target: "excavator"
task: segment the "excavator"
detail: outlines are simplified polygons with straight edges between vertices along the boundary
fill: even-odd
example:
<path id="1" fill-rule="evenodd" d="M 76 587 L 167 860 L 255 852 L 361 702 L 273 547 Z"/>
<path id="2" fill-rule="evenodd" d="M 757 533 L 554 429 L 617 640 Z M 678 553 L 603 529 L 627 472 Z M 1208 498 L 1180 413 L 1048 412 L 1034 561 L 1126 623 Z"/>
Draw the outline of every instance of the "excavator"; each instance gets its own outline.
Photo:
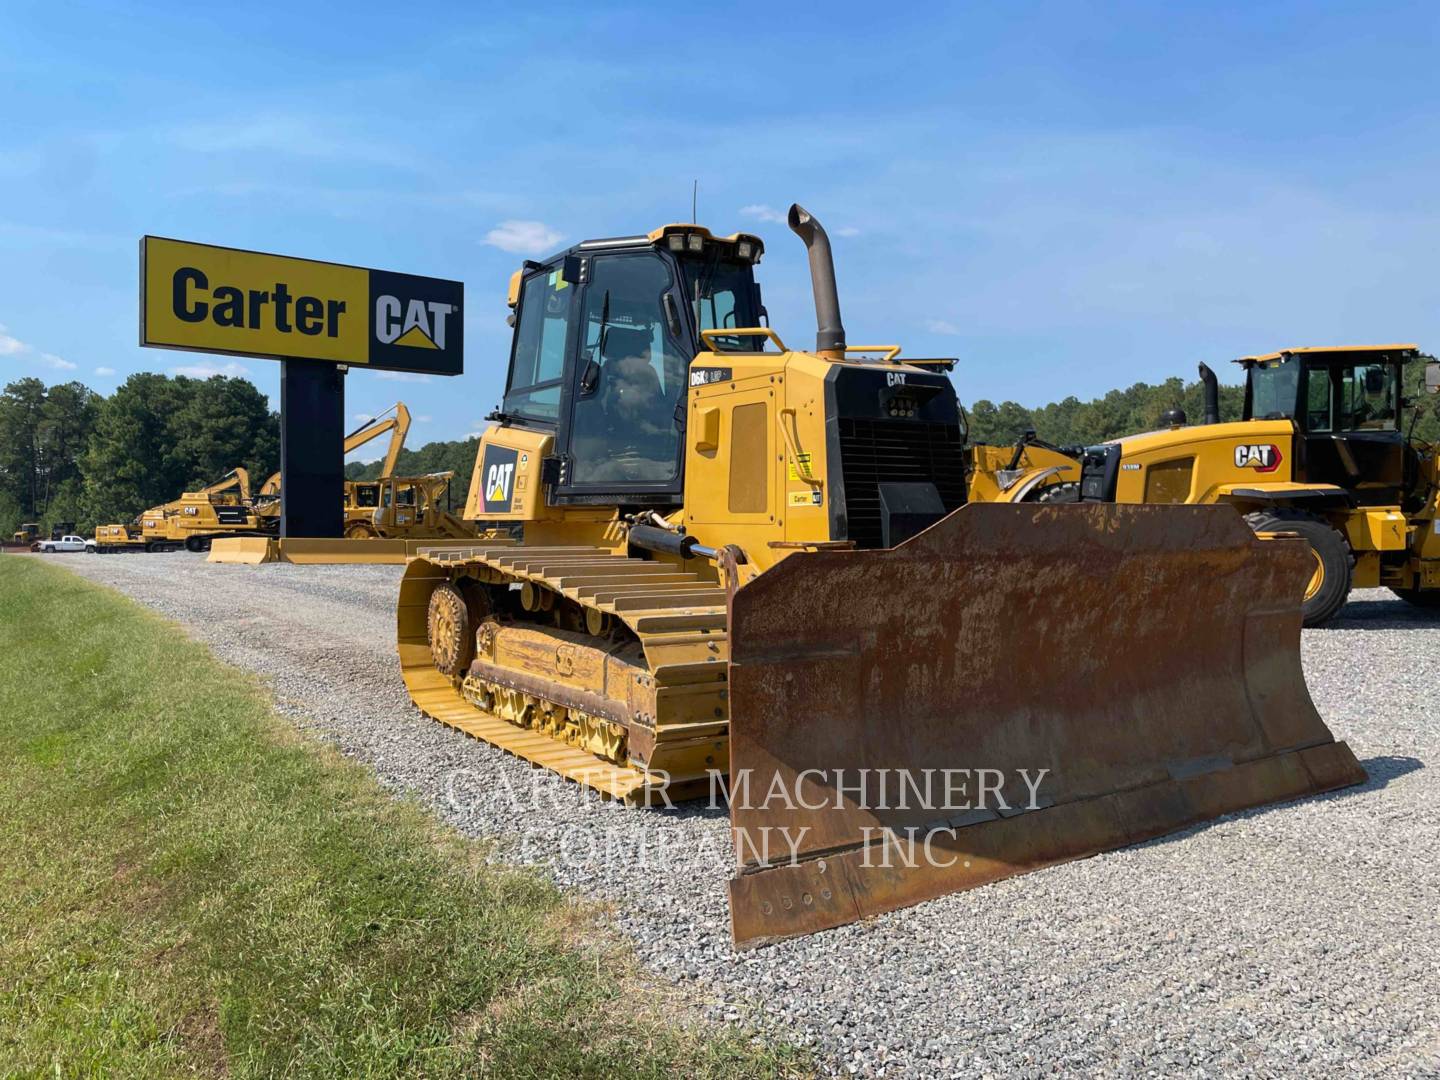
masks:
<path id="1" fill-rule="evenodd" d="M 238 466 L 215 483 L 193 492 L 185 492 L 176 500 L 150 509 L 138 516 L 138 539 L 147 552 L 175 550 L 182 546 L 191 551 L 207 551 L 213 539 L 222 537 L 271 535 L 278 524 L 278 518 L 266 518 L 253 508 L 248 470 Z M 134 530 L 121 526 L 103 526 L 114 536 L 117 528 L 135 539 Z"/>
<path id="2" fill-rule="evenodd" d="M 969 499 L 962 423 L 947 360 L 902 359 L 900 346 L 847 343 L 829 240 L 818 219 L 796 204 L 787 223 L 807 247 L 818 325 L 815 349 L 791 349 L 770 326 L 753 270 L 765 251 L 760 237 L 672 223 L 645 234 L 583 242 L 543 261 L 526 262 L 509 285 L 513 338 L 506 394 L 481 440 L 464 517 L 493 531 L 484 538 L 422 546 L 408 561 L 397 599 L 398 660 L 412 701 L 428 715 L 611 798 L 652 806 L 718 790 L 727 799 L 736 857 L 728 894 L 737 948 L 834 927 L 948 893 L 1173 832 L 1226 813 L 1363 782 L 1364 770 L 1318 715 L 1302 677 L 1299 647 L 1307 549 L 1295 538 L 1258 539 L 1233 508 Z"/>
<path id="3" fill-rule="evenodd" d="M 388 410 L 368 420 L 344 439 L 344 451 L 347 455 L 389 432 L 391 437 L 377 478 L 344 482 L 344 538 L 352 540 L 430 538 L 460 538 L 473 536 L 475 532 L 443 505 L 453 472 L 398 477 L 393 475 L 411 423 L 411 415 L 405 403 L 397 402 Z M 281 475 L 278 471 L 264 481 L 256 501 L 257 512 L 262 518 L 279 520 Z"/>
<path id="4" fill-rule="evenodd" d="M 401 402 L 397 402 L 382 413 L 369 418 L 358 428 L 345 437 L 343 448 L 347 455 L 390 431 L 391 437 L 380 475 L 384 478 L 392 475 L 411 423 L 409 409 Z M 261 487 L 256 500 L 257 512 L 265 517 L 278 519 L 280 514 L 281 472 L 277 471 L 268 477 Z M 355 499 L 353 482 L 347 481 L 345 485 L 346 525 L 347 535 Z"/>

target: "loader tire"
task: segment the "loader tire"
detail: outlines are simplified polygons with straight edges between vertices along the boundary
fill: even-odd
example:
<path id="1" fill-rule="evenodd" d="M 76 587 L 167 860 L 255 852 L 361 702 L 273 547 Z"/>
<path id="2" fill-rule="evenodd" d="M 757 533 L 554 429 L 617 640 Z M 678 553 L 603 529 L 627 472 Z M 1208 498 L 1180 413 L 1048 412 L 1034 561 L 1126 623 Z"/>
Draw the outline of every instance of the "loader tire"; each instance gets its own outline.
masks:
<path id="1" fill-rule="evenodd" d="M 1314 561 L 1312 576 L 1307 584 L 1302 605 L 1304 627 L 1322 626 L 1336 616 L 1347 601 L 1352 585 L 1354 558 L 1343 535 L 1322 519 L 1306 512 L 1290 509 L 1249 512 L 1244 518 L 1255 532 L 1291 532 L 1301 534 L 1309 544 Z"/>
<path id="2" fill-rule="evenodd" d="M 1078 482 L 1062 482 L 1043 487 L 1033 495 L 1033 501 L 1041 503 L 1080 503 L 1080 486 Z"/>
<path id="3" fill-rule="evenodd" d="M 1440 590 L 1431 589 L 1425 590 L 1392 588 L 1391 591 L 1399 598 L 1409 604 L 1418 608 L 1431 610 L 1440 609 Z"/>
<path id="4" fill-rule="evenodd" d="M 350 525 L 345 531 L 345 539 L 362 540 L 374 539 L 378 535 L 374 528 L 364 523 Z"/>

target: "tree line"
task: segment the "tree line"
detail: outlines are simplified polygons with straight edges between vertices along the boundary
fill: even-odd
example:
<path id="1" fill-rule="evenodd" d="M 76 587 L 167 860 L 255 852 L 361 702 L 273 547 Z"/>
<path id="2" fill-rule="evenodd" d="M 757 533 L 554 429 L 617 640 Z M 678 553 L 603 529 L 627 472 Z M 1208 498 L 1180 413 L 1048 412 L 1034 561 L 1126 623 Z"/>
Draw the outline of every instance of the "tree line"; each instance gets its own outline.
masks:
<path id="1" fill-rule="evenodd" d="M 37 522 L 47 531 L 53 523 L 73 522 L 88 536 L 97 524 L 130 521 L 147 509 L 214 482 L 236 466 L 245 466 L 258 483 L 279 467 L 279 420 L 266 399 L 248 380 L 218 376 L 204 379 L 143 373 L 131 376 L 108 398 L 75 381 L 49 386 L 34 377 L 10 382 L 0 394 L 0 534 L 7 537 L 24 522 Z"/>
<path id="2" fill-rule="evenodd" d="M 1203 384 L 1174 377 L 1157 384 L 1138 382 L 1126 389 L 1115 390 L 1085 403 L 1073 396 L 1036 408 L 1028 408 L 1010 400 L 997 404 L 981 398 L 966 411 L 970 443 L 1009 445 L 1032 428 L 1041 439 L 1059 446 L 1084 446 L 1162 427 L 1161 416 L 1168 410 L 1182 408 L 1190 424 L 1201 423 L 1204 415 Z M 1431 443 L 1440 442 L 1440 400 L 1423 390 L 1424 363 L 1412 363 L 1405 365 L 1403 396 L 1414 408 L 1405 410 L 1406 431 L 1414 418 L 1414 438 Z M 1243 414 L 1243 386 L 1219 385 L 1219 409 L 1221 421 L 1239 420 Z"/>
<path id="3" fill-rule="evenodd" d="M 279 419 L 263 396 L 248 380 L 218 376 L 202 380 L 143 373 L 132 376 L 107 399 L 77 381 L 47 386 L 40 379 L 26 378 L 8 384 L 0 395 L 0 535 L 8 536 L 23 522 L 39 522 L 47 531 L 52 523 L 73 521 L 87 536 L 96 524 L 130 521 L 146 509 L 213 482 L 238 465 L 246 467 L 257 485 L 279 467 Z M 1011 401 L 976 400 L 967 411 L 969 442 L 1007 445 L 1032 428 L 1040 438 L 1057 445 L 1088 445 L 1161 426 L 1161 415 L 1170 409 L 1182 408 L 1192 424 L 1201 421 L 1204 413 L 1202 384 L 1172 378 L 1156 384 L 1140 382 L 1084 403 L 1074 396 L 1032 409 Z M 457 509 L 465 505 L 479 441 L 473 438 L 435 442 L 399 454 L 397 476 L 453 471 L 449 503 Z M 1423 363 L 1407 364 L 1405 397 L 1415 405 L 1415 437 L 1440 443 L 1440 400 L 1422 390 Z M 1221 385 L 1219 399 L 1221 420 L 1239 419 L 1243 404 L 1243 388 Z M 348 463 L 347 479 L 374 479 L 382 464 L 377 461 Z"/>

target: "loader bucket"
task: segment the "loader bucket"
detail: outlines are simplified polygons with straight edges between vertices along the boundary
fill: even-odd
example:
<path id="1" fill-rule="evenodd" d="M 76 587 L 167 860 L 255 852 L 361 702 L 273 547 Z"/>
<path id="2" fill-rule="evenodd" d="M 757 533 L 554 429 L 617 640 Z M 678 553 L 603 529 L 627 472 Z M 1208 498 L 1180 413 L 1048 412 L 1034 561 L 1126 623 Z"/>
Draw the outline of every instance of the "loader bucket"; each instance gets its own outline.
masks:
<path id="1" fill-rule="evenodd" d="M 749 945 L 844 924 L 941 895 L 1152 838 L 1237 810 L 1363 782 L 1365 774 L 1346 745 L 1335 741 L 1311 702 L 1300 667 L 1301 595 L 1309 572 L 1304 542 L 1258 539 L 1229 507 L 970 504 L 893 550 L 797 552 L 735 592 L 730 599 L 730 801 L 738 868 L 729 889 L 736 945 Z"/>

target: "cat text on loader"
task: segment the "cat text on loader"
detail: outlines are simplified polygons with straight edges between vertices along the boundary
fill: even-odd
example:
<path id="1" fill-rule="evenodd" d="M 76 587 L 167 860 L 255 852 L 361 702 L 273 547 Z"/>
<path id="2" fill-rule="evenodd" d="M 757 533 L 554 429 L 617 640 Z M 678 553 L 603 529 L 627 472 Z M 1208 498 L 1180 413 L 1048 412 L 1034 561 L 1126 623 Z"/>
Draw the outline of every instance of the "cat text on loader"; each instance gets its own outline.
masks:
<path id="1" fill-rule="evenodd" d="M 900 361 L 898 346 L 847 346 L 825 231 L 798 205 L 788 220 L 808 246 L 820 328 L 815 351 L 790 350 L 767 325 L 752 268 L 763 252 L 759 238 L 672 224 L 643 235 L 583 243 L 514 275 L 515 329 L 505 401 L 482 439 L 466 517 L 523 531 L 518 541 L 435 544 L 408 562 L 396 613 L 401 664 L 412 699 L 429 715 L 617 798 L 650 802 L 725 781 L 737 856 L 730 892 L 733 936 L 740 945 L 831 927 L 935 896 L 1174 831 L 1230 811 L 1355 783 L 1364 775 L 1346 745 L 1335 742 L 1310 701 L 1299 664 L 1300 598 L 1308 555 L 1298 540 L 1259 541 L 1231 508 L 967 503 L 959 408 L 943 362 Z"/>
<path id="2" fill-rule="evenodd" d="M 1341 610 L 1352 587 L 1387 587 L 1404 600 L 1421 607 L 1440 607 L 1440 459 L 1437 447 L 1410 437 L 1403 412 L 1419 404 L 1402 399 L 1405 368 L 1426 359 L 1413 344 L 1388 345 L 1299 348 L 1239 359 L 1246 375 L 1243 419 L 1237 422 L 1219 423 L 1217 378 L 1205 364 L 1200 367 L 1206 390 L 1206 418 L 1202 425 L 1187 426 L 1182 412 L 1168 429 L 1132 436 L 1083 451 L 1083 481 L 1071 489 L 1085 498 L 1134 503 L 1224 503 L 1234 506 L 1259 534 L 1297 533 L 1308 542 L 1309 568 L 1303 606 L 1305 626 L 1323 625 Z M 1440 393 L 1440 364 L 1426 364 L 1426 390 Z"/>

